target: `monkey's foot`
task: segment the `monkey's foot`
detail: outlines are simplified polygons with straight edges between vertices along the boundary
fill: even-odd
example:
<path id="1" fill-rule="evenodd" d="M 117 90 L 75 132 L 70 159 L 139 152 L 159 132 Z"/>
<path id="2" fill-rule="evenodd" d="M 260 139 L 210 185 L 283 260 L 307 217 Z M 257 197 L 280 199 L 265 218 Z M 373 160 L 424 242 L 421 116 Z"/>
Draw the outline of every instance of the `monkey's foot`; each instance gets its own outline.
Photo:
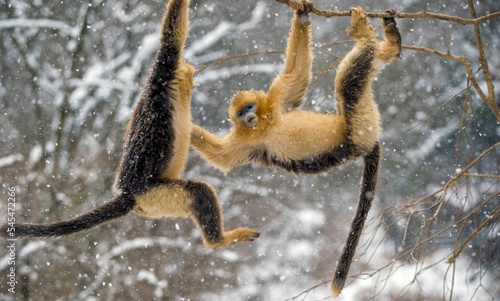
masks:
<path id="1" fill-rule="evenodd" d="M 374 28 L 366 16 L 363 9 L 359 6 L 350 9 L 351 15 L 351 26 L 347 30 L 347 34 L 352 37 L 356 39 L 360 39 L 364 38 L 369 39 L 376 39 L 376 32 Z"/>
<path id="2" fill-rule="evenodd" d="M 387 26 L 388 23 L 396 23 L 394 17 L 396 14 L 396 10 L 392 8 L 386 10 L 385 13 L 387 13 L 392 17 L 384 17 L 383 20 L 383 25 L 386 26 Z"/>
<path id="3" fill-rule="evenodd" d="M 395 21 L 394 17 L 390 17 L 388 18 L 383 18 L 382 21 L 382 26 L 384 33 L 385 39 L 399 48 L 399 52 L 400 51 L 402 42 L 400 33 L 397 27 L 396 21 Z M 391 9 L 384 11 L 392 16 L 396 16 L 396 10 L 394 9 Z"/>
<path id="4" fill-rule="evenodd" d="M 246 228 L 237 228 L 237 229 L 223 233 L 223 237 L 221 241 L 217 242 L 205 242 L 207 247 L 214 248 L 222 247 L 231 245 L 236 243 L 248 241 L 253 241 L 260 236 L 260 232 L 252 229 Z"/>

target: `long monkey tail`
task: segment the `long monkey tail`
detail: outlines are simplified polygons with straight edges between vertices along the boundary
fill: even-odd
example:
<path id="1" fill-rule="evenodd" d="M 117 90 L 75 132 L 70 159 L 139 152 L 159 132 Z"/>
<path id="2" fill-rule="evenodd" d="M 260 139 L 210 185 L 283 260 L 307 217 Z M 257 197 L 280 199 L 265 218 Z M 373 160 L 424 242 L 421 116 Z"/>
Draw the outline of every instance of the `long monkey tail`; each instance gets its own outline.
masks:
<path id="1" fill-rule="evenodd" d="M 45 224 L 21 224 L 17 223 L 9 224 L 8 223 L 0 225 L 0 238 L 6 238 L 35 237 L 48 237 L 61 236 L 70 234 L 91 228 L 98 225 L 123 216 L 129 213 L 133 208 L 135 201 L 132 196 L 121 195 L 112 198 L 93 210 L 69 220 Z"/>
<path id="2" fill-rule="evenodd" d="M 343 249 L 342 254 L 338 261 L 333 277 L 331 285 L 331 290 L 334 297 L 338 296 L 344 287 L 351 263 L 355 253 L 364 224 L 373 201 L 378 179 L 378 172 L 380 167 L 381 151 L 379 143 L 376 143 L 374 147 L 369 154 L 364 157 L 364 167 L 357 210 L 351 224 L 351 228 L 345 245 Z"/>

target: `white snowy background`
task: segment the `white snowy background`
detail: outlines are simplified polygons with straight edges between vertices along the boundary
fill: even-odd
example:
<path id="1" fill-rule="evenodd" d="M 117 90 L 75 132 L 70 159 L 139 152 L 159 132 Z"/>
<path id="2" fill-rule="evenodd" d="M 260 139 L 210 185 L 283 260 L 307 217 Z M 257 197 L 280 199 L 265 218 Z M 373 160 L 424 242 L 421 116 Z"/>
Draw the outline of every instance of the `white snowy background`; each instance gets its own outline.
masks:
<path id="1" fill-rule="evenodd" d="M 94 229 L 63 238 L 38 240 L 23 239 L 16 242 L 16 294 L 8 292 L 8 252 L 6 242 L 0 242 L 0 300 L 331 300 L 329 282 L 355 210 L 361 170 L 360 161 L 330 173 L 313 176 L 295 176 L 282 171 L 255 166 L 240 167 L 226 175 L 208 165 L 191 150 L 185 178 L 206 180 L 217 188 L 223 205 L 226 229 L 244 226 L 259 229 L 262 235 L 255 241 L 215 250 L 206 249 L 192 220 L 148 220 L 130 215 Z M 0 223 L 7 220 L 8 187 L 16 187 L 16 222 L 48 222 L 73 217 L 110 198 L 114 172 L 119 160 L 123 131 L 158 46 L 159 26 L 164 7 L 163 1 L 117 0 L 62 1 L 48 0 L 7 0 L 0 2 L 0 158 Z M 498 216 L 467 243 L 453 265 L 447 262 L 456 247 L 477 228 L 483 218 L 500 207 L 500 152 L 498 148 L 481 159 L 470 172 L 490 177 L 475 177 L 451 185 L 446 192 L 439 189 L 483 151 L 500 140 L 500 124 L 475 92 L 467 93 L 467 77 L 460 63 L 422 52 L 405 49 L 401 59 L 385 69 L 376 79 L 373 92 L 382 112 L 384 128 L 382 141 L 384 156 L 377 194 L 345 288 L 338 300 L 500 300 L 500 250 Z M 198 68 L 192 103 L 194 121 L 221 135 L 228 132 L 227 107 L 232 95 L 238 90 L 265 89 L 282 66 L 283 52 L 265 53 L 284 49 L 292 13 L 288 7 L 271 0 L 247 1 L 221 1 L 191 0 L 191 32 L 185 50 L 185 57 Z M 332 93 L 336 65 L 352 45 L 345 33 L 349 17 L 325 18 L 313 15 L 314 77 L 304 109 L 321 111 L 334 109 Z M 405 45 L 426 47 L 467 57 L 478 68 L 473 26 L 426 18 L 397 20 Z M 441 1 L 383 0 L 335 1 L 317 0 L 312 3 L 320 9 L 348 10 L 350 6 L 361 5 L 368 11 L 382 11 L 392 7 L 401 12 L 427 11 L 469 18 L 467 0 Z M 481 23 L 482 38 L 495 86 L 500 87 L 500 18 Z M 478 16 L 500 11 L 500 2 L 495 0 L 475 1 Z M 436 219 L 431 219 L 433 201 L 446 200 Z M 432 194 L 430 198 L 412 207 L 406 204 Z M 209 65 L 228 56 L 237 56 L 216 65 Z M 466 223 L 458 222 L 472 212 Z"/>

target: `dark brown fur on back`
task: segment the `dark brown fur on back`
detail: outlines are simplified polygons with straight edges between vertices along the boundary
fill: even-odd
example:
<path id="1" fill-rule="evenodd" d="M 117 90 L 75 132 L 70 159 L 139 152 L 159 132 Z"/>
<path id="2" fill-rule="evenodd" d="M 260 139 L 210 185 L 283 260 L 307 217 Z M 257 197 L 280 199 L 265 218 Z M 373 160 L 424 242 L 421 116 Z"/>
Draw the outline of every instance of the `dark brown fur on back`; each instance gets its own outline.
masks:
<path id="1" fill-rule="evenodd" d="M 173 4 L 169 14 L 164 20 L 164 24 L 170 24 L 162 33 L 162 43 L 155 60 L 152 70 L 143 90 L 142 95 L 131 118 L 128 132 L 125 138 L 122 159 L 117 174 L 117 195 L 93 210 L 70 220 L 45 224 L 25 224 L 17 223 L 14 230 L 16 237 L 30 236 L 37 237 L 57 236 L 69 234 L 91 228 L 97 225 L 128 214 L 133 208 L 135 204 L 135 194 L 145 191 L 151 182 L 155 182 L 160 170 L 168 163 L 168 159 L 172 156 L 172 145 L 174 138 L 172 120 L 170 112 L 173 108 L 171 90 L 171 84 L 177 84 L 175 74 L 185 40 L 179 40 L 177 35 L 172 35 L 172 26 L 176 26 L 180 17 L 179 13 L 182 5 L 186 5 L 186 0 L 172 0 Z M 7 230 L 9 226 L 3 223 L 0 227 L 0 234 L 3 238 L 8 236 Z"/>
<path id="2" fill-rule="evenodd" d="M 142 92 L 141 97 L 134 111 L 129 125 L 124 147 L 122 158 L 118 172 L 115 186 L 121 193 L 132 195 L 143 192 L 150 186 L 155 184 L 160 174 L 168 164 L 173 155 L 175 134 L 172 122 L 172 111 L 175 105 L 171 101 L 176 98 L 171 84 L 177 84 L 176 72 L 182 59 L 181 52 L 185 41 L 179 41 L 176 35 L 172 35 L 179 25 L 180 12 L 184 1 L 174 1 L 171 6 L 170 14 L 165 15 L 162 26 L 163 33 L 161 41 L 161 46 L 156 55 L 151 72 Z"/>
<path id="3" fill-rule="evenodd" d="M 17 224 L 15 230 L 16 236 L 53 236 L 64 235 L 90 228 L 133 211 L 137 214 L 148 218 L 175 217 L 191 217 L 201 231 L 205 245 L 212 248 L 226 246 L 239 242 L 250 241 L 259 236 L 259 232 L 246 227 L 224 232 L 222 210 L 215 189 L 206 182 L 180 179 L 186 163 L 192 126 L 190 106 L 193 83 L 194 67 L 182 59 L 182 52 L 188 33 L 189 22 L 188 17 L 189 0 L 170 0 L 163 18 L 161 42 L 150 75 L 144 86 L 140 99 L 133 112 L 126 132 L 122 158 L 116 175 L 114 197 L 99 207 L 74 219 L 50 224 L 35 225 Z M 1 231 L 2 236 L 7 236 L 7 225 L 3 225 Z"/>

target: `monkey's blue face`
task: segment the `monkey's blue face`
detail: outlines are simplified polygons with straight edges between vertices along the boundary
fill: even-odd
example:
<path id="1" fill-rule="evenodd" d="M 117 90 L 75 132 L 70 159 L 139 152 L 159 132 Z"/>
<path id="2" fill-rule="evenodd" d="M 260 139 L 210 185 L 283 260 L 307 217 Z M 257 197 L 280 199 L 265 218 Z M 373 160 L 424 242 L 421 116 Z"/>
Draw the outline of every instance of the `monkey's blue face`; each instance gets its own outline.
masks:
<path id="1" fill-rule="evenodd" d="M 250 103 L 246 105 L 245 106 L 245 107 L 237 112 L 237 115 L 238 119 L 244 121 L 248 126 L 253 128 L 257 125 L 258 121 L 258 117 L 255 112 L 257 108 L 256 104 L 254 103 Z"/>
<path id="2" fill-rule="evenodd" d="M 243 119 L 245 115 L 250 112 L 254 112 L 256 109 L 256 105 L 253 103 L 249 103 L 242 109 L 238 111 L 238 119 Z"/>

